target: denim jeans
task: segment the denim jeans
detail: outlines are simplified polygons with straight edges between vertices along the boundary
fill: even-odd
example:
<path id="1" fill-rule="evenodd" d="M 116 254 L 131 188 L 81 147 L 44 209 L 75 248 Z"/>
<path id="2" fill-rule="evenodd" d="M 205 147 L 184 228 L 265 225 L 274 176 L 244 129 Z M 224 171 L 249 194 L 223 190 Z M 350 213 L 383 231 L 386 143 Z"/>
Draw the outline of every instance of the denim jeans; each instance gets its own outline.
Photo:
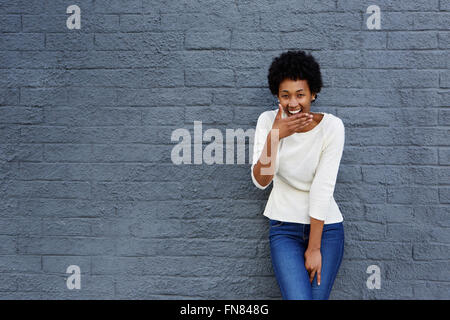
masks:
<path id="1" fill-rule="evenodd" d="M 328 224 L 324 224 L 322 233 L 321 246 L 320 250 L 322 258 L 321 275 L 321 282 L 320 287 L 317 283 L 317 272 L 311 284 L 308 272 L 306 269 L 304 255 L 308 245 L 310 229 L 310 224 L 295 223 L 269 219 L 270 226 L 269 235 L 272 265 L 282 296 L 283 300 L 327 300 L 329 296 L 343 257 L 344 245 L 344 231 L 343 222 Z"/>

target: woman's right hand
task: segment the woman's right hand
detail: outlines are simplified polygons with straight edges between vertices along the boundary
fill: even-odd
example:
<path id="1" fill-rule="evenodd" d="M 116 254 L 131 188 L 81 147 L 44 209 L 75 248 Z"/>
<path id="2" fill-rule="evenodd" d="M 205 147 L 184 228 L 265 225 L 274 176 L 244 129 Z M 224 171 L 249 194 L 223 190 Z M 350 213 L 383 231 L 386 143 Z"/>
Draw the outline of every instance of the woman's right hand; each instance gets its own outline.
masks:
<path id="1" fill-rule="evenodd" d="M 310 124 L 313 118 L 311 114 L 301 112 L 287 117 L 282 119 L 282 112 L 283 112 L 281 104 L 279 104 L 279 109 L 276 116 L 273 124 L 272 129 L 278 129 L 279 131 L 278 133 L 279 139 L 292 135 L 294 133 L 299 132 L 300 129 Z"/>

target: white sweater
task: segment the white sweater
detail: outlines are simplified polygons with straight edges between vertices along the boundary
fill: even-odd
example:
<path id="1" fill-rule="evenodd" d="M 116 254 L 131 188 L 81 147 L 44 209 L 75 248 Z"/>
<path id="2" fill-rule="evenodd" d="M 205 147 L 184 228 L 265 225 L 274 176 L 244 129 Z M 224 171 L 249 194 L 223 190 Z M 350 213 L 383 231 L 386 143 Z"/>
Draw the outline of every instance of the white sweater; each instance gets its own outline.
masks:
<path id="1" fill-rule="evenodd" d="M 278 152 L 275 164 L 275 173 L 273 179 L 273 187 L 267 202 L 263 215 L 271 219 L 282 221 L 310 224 L 310 217 L 321 220 L 326 224 L 335 223 L 343 221 L 343 217 L 333 195 L 339 167 L 344 147 L 345 135 L 345 128 L 341 119 L 329 113 L 321 112 L 324 116 L 317 126 L 306 132 L 296 133 L 281 139 L 278 146 Z M 253 174 L 253 167 L 257 162 L 263 150 L 267 136 L 272 127 L 278 109 L 263 112 L 258 119 L 254 137 L 253 156 L 251 170 L 251 176 L 255 186 L 263 190 L 269 186 L 263 187 L 257 182 Z M 282 118 L 288 117 L 283 111 Z"/>

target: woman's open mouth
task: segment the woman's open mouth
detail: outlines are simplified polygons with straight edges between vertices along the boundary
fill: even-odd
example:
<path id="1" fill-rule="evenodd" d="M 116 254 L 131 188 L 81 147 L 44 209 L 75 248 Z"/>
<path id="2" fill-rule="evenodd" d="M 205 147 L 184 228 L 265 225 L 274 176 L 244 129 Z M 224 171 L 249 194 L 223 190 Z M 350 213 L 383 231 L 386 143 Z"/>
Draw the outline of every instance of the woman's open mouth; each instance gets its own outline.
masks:
<path id="1" fill-rule="evenodd" d="M 302 110 L 301 108 L 295 109 L 288 109 L 290 108 L 287 109 L 290 114 L 294 114 L 298 113 Z"/>

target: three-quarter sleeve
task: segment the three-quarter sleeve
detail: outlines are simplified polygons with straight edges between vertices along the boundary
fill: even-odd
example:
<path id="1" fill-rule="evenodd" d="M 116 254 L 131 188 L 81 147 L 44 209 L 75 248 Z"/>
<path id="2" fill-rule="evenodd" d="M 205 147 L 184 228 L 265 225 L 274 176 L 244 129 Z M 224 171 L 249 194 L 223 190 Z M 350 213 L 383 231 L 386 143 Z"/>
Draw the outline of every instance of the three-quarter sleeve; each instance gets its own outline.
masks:
<path id="1" fill-rule="evenodd" d="M 345 140 L 345 128 L 341 119 L 337 118 L 333 127 L 333 130 L 328 131 L 327 141 L 321 154 L 317 168 L 310 188 L 309 201 L 309 216 L 319 220 L 325 220 L 331 203 L 337 178 L 339 167 L 343 152 Z"/>
<path id="2" fill-rule="evenodd" d="M 253 144 L 253 149 L 251 171 L 251 175 L 254 185 L 258 188 L 262 190 L 266 189 L 270 184 L 263 186 L 259 184 L 255 178 L 253 173 L 253 169 L 262 153 L 265 143 L 268 134 L 271 129 L 272 125 L 266 114 L 264 112 L 258 117 Z"/>

